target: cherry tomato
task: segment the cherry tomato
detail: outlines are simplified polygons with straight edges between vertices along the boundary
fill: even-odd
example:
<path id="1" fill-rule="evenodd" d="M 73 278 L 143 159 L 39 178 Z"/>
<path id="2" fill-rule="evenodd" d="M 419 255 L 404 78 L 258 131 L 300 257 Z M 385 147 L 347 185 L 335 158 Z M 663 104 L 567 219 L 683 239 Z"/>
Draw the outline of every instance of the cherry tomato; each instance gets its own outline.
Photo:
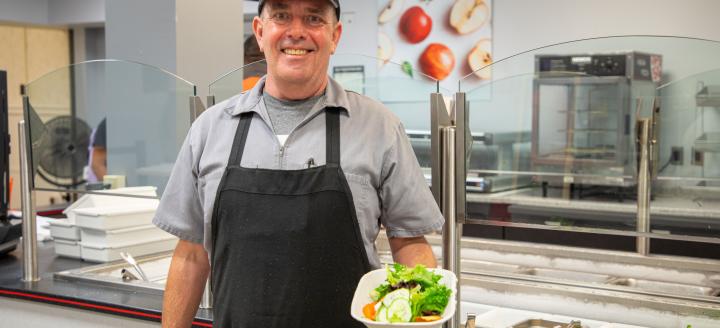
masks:
<path id="1" fill-rule="evenodd" d="M 414 6 L 405 11 L 400 20 L 399 25 L 399 30 L 408 42 L 415 44 L 420 42 L 427 38 L 432 28 L 432 19 L 420 6 Z"/>
<path id="2" fill-rule="evenodd" d="M 455 57 L 451 50 L 443 44 L 437 43 L 432 43 L 424 50 L 419 59 L 420 69 L 426 74 L 438 80 L 443 80 L 450 74 L 455 65 Z"/>

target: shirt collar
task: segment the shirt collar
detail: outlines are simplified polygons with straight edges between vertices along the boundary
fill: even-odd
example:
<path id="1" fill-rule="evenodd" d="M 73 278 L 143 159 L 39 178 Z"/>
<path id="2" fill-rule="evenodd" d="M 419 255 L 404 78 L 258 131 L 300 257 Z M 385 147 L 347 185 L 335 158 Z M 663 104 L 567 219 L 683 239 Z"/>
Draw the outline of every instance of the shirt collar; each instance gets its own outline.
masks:
<path id="1" fill-rule="evenodd" d="M 243 93 L 226 104 L 224 110 L 233 116 L 252 111 L 262 115 L 260 105 L 267 76 L 263 76 L 251 90 Z M 350 115 L 349 102 L 347 95 L 347 91 L 336 81 L 328 76 L 328 82 L 325 93 L 325 97 L 323 97 L 321 108 L 336 107 L 344 109 L 348 116 Z"/>

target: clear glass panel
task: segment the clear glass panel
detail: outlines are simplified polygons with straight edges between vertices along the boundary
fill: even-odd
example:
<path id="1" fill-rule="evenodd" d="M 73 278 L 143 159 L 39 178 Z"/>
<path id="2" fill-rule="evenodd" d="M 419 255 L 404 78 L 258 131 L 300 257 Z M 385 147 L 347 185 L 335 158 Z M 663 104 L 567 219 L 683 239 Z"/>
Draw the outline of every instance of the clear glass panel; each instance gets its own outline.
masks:
<path id="1" fill-rule="evenodd" d="M 718 129 L 719 116 L 710 108 L 696 105 L 696 96 L 704 86 L 720 85 L 720 74 L 713 70 L 720 68 L 720 43 L 703 40 L 667 37 L 629 36 L 581 40 L 539 48 L 500 60 L 465 77 L 459 84 L 468 101 L 468 122 L 474 141 L 469 161 L 467 184 L 468 214 L 473 219 L 533 224 L 531 228 L 550 229 L 565 226 L 578 230 L 586 228 L 603 229 L 593 231 L 622 231 L 625 241 L 609 245 L 598 238 L 592 242 L 587 234 L 577 234 L 574 241 L 558 240 L 568 236 L 559 234 L 545 239 L 551 242 L 634 251 L 637 209 L 637 171 L 636 122 L 642 118 L 652 118 L 657 109 L 659 118 L 655 131 L 660 151 L 653 154 L 653 168 L 661 172 L 653 187 L 653 219 L 659 209 L 678 219 L 678 233 L 685 234 L 688 225 L 703 225 L 718 238 L 716 223 L 720 216 L 709 196 L 700 200 L 704 207 L 691 216 L 682 214 L 684 205 L 679 204 L 677 198 L 681 194 L 689 204 L 698 200 L 685 193 L 666 188 L 665 180 L 684 180 L 682 184 L 696 186 L 702 178 L 703 192 L 709 191 L 718 176 L 718 164 L 712 164 L 714 154 L 704 151 L 705 166 L 692 165 L 692 148 L 712 147 L 713 141 L 704 141 Z M 684 164 L 663 167 L 670 157 L 672 147 L 683 148 Z M 660 238 L 669 231 L 654 224 L 653 231 Z M 697 221 L 700 212 L 704 213 L 704 220 Z"/>
<path id="2" fill-rule="evenodd" d="M 653 185 L 654 200 L 651 204 L 651 229 L 656 233 L 691 235 L 705 237 L 720 238 L 720 60 L 716 57 L 704 64 L 704 71 L 694 74 L 675 74 L 677 78 L 662 85 L 658 89 L 660 103 L 659 138 L 657 145 L 657 179 Z M 674 254 L 673 250 L 661 245 L 662 252 Z M 720 50 L 716 50 L 711 56 L 720 56 Z"/>
<path id="3" fill-rule="evenodd" d="M 103 168 L 102 161 L 96 160 L 95 169 L 91 164 L 95 156 L 102 158 L 102 146 L 104 142 L 106 153 L 106 175 L 120 176 L 120 181 L 124 178 L 126 186 L 156 186 L 160 195 L 167 182 L 173 164 L 191 123 L 189 103 L 189 98 L 195 95 L 194 85 L 170 73 L 155 67 L 132 62 L 112 60 L 101 60 L 80 63 L 56 70 L 28 84 L 26 89 L 29 105 L 28 126 L 32 141 L 32 159 L 35 172 L 33 181 L 36 189 L 61 191 L 72 190 L 84 192 L 102 186 L 97 184 Z"/>
<path id="4" fill-rule="evenodd" d="M 264 76 L 267 71 L 267 65 L 265 60 L 254 62 L 231 71 L 218 78 L 209 85 L 209 95 L 214 96 L 215 103 L 221 102 L 235 95 L 252 88 L 260 77 Z"/>
<path id="5" fill-rule="evenodd" d="M 430 174 L 430 94 L 438 92 L 439 88 L 437 81 L 413 68 L 367 56 L 351 54 L 338 54 L 331 57 L 327 73 L 347 89 L 369 97 L 381 102 L 400 118 L 407 132 L 419 161 L 424 169 L 429 182 Z M 214 81 L 210 86 L 210 94 L 215 96 L 216 104 L 242 91 L 241 85 L 249 86 L 247 81 L 252 75 L 248 75 L 267 71 L 265 61 L 260 61 L 235 70 Z M 447 90 L 439 90 L 447 95 L 452 93 Z"/>

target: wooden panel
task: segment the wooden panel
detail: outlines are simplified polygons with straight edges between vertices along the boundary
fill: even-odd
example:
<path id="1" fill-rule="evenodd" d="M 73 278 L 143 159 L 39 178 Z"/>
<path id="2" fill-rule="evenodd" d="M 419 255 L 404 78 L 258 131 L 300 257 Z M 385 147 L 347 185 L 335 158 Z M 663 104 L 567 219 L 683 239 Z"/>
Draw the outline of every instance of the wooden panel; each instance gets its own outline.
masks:
<path id="1" fill-rule="evenodd" d="M 66 29 L 46 28 L 0 25 L 0 68 L 8 71 L 9 98 L 10 102 L 8 122 L 11 139 L 10 168 L 10 174 L 14 182 L 11 198 L 10 207 L 14 209 L 20 209 L 19 147 L 18 143 L 17 124 L 22 117 L 22 98 L 19 92 L 20 84 L 25 84 L 53 70 L 69 65 L 69 34 Z M 66 108 L 69 104 L 68 73 L 57 73 L 42 83 L 52 86 L 37 99 L 40 106 L 50 108 L 55 111 L 59 108 Z M 36 192 L 36 205 L 41 206 L 49 204 L 51 200 L 60 201 L 60 193 Z"/>
<path id="2" fill-rule="evenodd" d="M 63 29 L 28 27 L 26 34 L 27 50 L 28 80 L 32 81 L 47 73 L 70 64 L 69 34 L 68 30 Z"/>
<path id="3" fill-rule="evenodd" d="M 21 84 L 27 82 L 26 67 L 26 59 L 25 28 L 17 26 L 0 25 L 0 61 L 0 70 L 4 70 L 8 72 L 8 84 L 9 102 L 10 106 L 22 106 L 22 99 L 19 92 Z"/>

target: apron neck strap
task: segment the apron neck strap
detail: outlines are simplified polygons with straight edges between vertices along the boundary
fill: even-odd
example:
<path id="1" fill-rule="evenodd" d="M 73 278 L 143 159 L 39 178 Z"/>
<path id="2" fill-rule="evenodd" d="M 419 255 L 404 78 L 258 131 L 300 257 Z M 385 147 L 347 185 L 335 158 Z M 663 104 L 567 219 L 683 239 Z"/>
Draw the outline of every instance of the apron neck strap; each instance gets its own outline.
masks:
<path id="1" fill-rule="evenodd" d="M 325 112 L 326 118 L 326 161 L 327 165 L 340 165 L 340 147 L 339 108 L 335 107 L 327 107 Z"/>
<path id="2" fill-rule="evenodd" d="M 327 107 L 325 112 L 326 120 L 326 159 L 327 165 L 336 166 L 340 166 L 340 143 L 339 108 L 333 107 Z M 235 135 L 228 165 L 240 165 L 246 142 L 250 124 L 253 116 L 253 112 L 246 112 L 241 115 Z"/>
<path id="3" fill-rule="evenodd" d="M 253 112 L 247 112 L 241 114 L 239 123 L 237 127 L 229 160 L 228 165 L 238 165 L 239 167 L 242 158 L 251 120 L 253 116 Z"/>

